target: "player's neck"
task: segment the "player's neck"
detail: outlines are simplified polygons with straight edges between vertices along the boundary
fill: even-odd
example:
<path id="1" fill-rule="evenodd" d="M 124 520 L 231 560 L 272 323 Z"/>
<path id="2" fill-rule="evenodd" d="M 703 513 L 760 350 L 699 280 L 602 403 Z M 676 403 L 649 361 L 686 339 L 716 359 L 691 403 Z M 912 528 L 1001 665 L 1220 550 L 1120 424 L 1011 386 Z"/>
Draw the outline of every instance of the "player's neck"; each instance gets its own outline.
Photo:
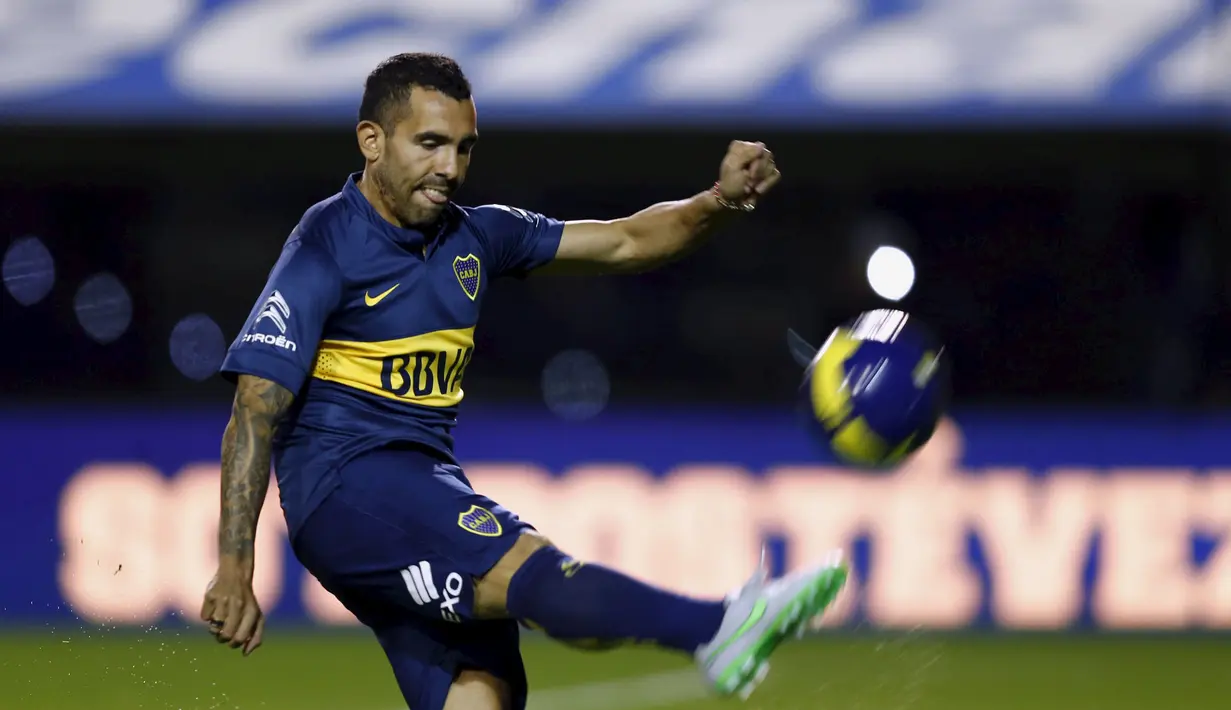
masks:
<path id="1" fill-rule="evenodd" d="M 375 182 L 370 176 L 366 168 L 358 182 L 358 189 L 381 217 L 392 225 L 399 228 L 408 228 L 394 214 L 389 208 Z"/>

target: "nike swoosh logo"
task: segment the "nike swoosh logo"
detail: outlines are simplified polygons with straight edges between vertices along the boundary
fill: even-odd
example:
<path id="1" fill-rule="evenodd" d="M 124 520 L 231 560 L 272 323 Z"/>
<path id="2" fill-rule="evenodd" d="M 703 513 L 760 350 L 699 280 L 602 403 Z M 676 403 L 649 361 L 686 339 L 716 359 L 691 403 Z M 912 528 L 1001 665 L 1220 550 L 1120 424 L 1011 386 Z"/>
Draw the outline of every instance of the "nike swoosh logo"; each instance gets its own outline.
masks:
<path id="1" fill-rule="evenodd" d="M 757 601 L 748 616 L 738 629 L 720 646 L 709 653 L 706 662 L 707 664 L 711 662 L 729 646 L 753 628 L 765 615 L 768 605 L 764 598 Z"/>
<path id="2" fill-rule="evenodd" d="M 370 292 L 365 292 L 365 303 L 368 307 L 372 307 L 378 304 L 397 288 L 401 284 L 399 283 L 382 293 L 374 297 L 370 295 Z"/>

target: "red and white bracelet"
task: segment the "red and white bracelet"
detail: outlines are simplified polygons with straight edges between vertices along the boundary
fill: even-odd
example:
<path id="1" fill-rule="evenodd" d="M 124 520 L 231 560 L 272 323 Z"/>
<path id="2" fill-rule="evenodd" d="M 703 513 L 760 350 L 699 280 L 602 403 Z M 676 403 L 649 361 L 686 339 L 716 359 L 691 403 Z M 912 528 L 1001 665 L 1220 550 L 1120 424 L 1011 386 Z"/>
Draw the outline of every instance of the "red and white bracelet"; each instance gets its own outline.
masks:
<path id="1" fill-rule="evenodd" d="M 741 202 L 732 202 L 725 199 L 722 195 L 720 189 L 720 183 L 716 181 L 710 191 L 713 195 L 721 207 L 732 210 L 746 212 L 750 212 L 756 209 L 755 203 Z"/>

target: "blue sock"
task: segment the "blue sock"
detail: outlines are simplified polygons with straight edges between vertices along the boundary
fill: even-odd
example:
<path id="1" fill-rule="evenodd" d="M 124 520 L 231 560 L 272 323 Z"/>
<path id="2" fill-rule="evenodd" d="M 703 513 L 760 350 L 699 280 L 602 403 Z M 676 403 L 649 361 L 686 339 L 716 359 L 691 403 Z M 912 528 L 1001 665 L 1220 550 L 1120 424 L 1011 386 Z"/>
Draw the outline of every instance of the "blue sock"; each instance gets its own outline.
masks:
<path id="1" fill-rule="evenodd" d="M 716 634 L 726 608 L 722 601 L 700 601 L 655 588 L 603 566 L 578 562 L 553 547 L 544 547 L 534 552 L 514 575 L 509 584 L 506 606 L 511 615 L 529 626 L 539 628 L 552 638 L 578 646 L 607 647 L 624 643 L 651 643 L 691 654 Z"/>

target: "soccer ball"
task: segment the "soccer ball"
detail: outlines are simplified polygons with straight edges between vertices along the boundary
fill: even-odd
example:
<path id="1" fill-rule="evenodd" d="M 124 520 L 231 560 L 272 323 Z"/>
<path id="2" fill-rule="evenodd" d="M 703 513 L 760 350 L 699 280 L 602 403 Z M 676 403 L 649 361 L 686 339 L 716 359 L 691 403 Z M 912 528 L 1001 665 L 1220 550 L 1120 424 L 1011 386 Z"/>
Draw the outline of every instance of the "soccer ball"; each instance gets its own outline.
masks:
<path id="1" fill-rule="evenodd" d="M 902 310 L 875 310 L 860 314 L 855 320 L 834 330 L 812 359 L 805 372 L 801 393 L 809 426 L 825 448 L 843 463 L 866 468 L 886 468 L 898 465 L 930 440 L 942 416 L 948 401 L 948 364 L 942 347 L 923 325 Z"/>

